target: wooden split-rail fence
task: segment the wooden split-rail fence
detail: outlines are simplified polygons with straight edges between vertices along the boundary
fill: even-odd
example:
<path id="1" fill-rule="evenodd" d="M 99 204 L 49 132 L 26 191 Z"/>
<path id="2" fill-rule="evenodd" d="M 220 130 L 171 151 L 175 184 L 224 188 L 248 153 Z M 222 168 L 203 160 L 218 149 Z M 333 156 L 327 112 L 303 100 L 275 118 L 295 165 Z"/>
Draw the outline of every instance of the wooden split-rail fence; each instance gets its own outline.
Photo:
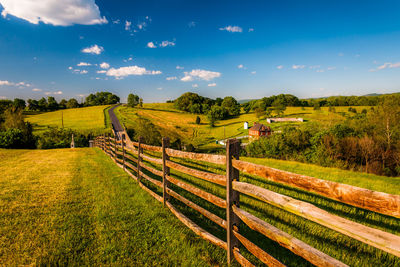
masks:
<path id="1" fill-rule="evenodd" d="M 367 226 L 330 213 L 309 203 L 292 198 L 240 180 L 240 172 L 251 174 L 276 182 L 312 192 L 343 203 L 400 219 L 400 196 L 374 191 L 353 186 L 292 173 L 239 160 L 240 144 L 236 139 L 227 140 L 226 155 L 219 155 L 185 152 L 169 148 L 169 138 L 163 138 L 161 147 L 144 144 L 141 137 L 137 143 L 131 141 L 123 135 L 121 141 L 108 135 L 103 135 L 95 138 L 94 145 L 100 148 L 112 158 L 118 166 L 122 168 L 145 190 L 156 199 L 164 204 L 181 221 L 198 235 L 227 251 L 228 264 L 235 259 L 243 266 L 255 266 L 243 256 L 239 249 L 240 244 L 265 264 L 269 266 L 284 266 L 284 265 L 241 234 L 239 230 L 242 222 L 250 228 L 270 239 L 316 266 L 345 266 L 347 265 L 324 253 L 240 208 L 240 194 L 247 195 L 297 215 L 393 255 L 400 257 L 400 236 Z M 204 216 L 226 230 L 227 235 L 226 242 L 203 229 L 174 207 L 170 202 L 171 196 Z M 181 173 L 189 175 L 226 187 L 226 198 L 224 199 L 171 176 L 169 172 L 171 168 Z M 170 187 L 171 183 L 219 207 L 226 209 L 226 218 L 222 218 L 200 206 L 174 191 Z M 170 160 L 170 157 L 187 159 L 226 166 L 226 175 L 212 173 L 190 168 Z M 162 189 L 162 196 L 156 193 L 143 183 L 144 179 Z M 161 153 L 162 158 L 153 157 L 145 154 L 143 150 Z M 146 175 L 142 170 L 143 168 L 162 179 L 157 180 Z M 144 164 L 145 160 L 160 167 L 161 171 Z"/>

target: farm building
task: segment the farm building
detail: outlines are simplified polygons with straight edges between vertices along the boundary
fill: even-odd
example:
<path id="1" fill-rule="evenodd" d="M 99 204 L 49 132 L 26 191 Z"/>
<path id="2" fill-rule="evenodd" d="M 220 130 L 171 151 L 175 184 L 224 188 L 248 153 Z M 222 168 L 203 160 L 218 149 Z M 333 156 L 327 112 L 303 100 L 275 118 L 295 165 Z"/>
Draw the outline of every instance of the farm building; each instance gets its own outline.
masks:
<path id="1" fill-rule="evenodd" d="M 304 121 L 303 118 L 267 118 L 267 123 L 280 122 L 302 122 Z"/>
<path id="2" fill-rule="evenodd" d="M 250 138 L 254 138 L 258 139 L 261 136 L 267 136 L 271 135 L 271 128 L 262 124 L 258 123 L 254 123 L 254 124 L 249 130 L 249 134 Z"/>

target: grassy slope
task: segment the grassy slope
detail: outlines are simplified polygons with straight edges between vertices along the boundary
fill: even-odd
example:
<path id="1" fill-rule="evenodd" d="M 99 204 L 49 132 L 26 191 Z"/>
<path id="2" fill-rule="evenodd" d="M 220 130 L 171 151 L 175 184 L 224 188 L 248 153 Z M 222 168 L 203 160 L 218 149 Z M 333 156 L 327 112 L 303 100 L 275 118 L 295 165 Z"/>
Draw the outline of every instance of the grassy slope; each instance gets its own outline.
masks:
<path id="1" fill-rule="evenodd" d="M 140 116 L 150 119 L 155 124 L 166 134 L 175 132 L 184 137 L 186 142 L 191 142 L 203 148 L 221 147 L 215 144 L 215 140 L 219 140 L 224 138 L 230 138 L 247 135 L 248 131 L 243 129 L 243 124 L 246 120 L 251 125 L 258 120 L 254 113 L 242 114 L 238 117 L 217 122 L 215 127 L 209 127 L 206 116 L 200 114 L 201 122 L 200 126 L 194 123 L 197 115 L 184 112 L 174 109 L 174 103 L 155 103 L 151 104 L 144 104 L 144 108 L 130 108 L 122 106 L 116 109 L 116 114 L 127 127 L 131 127 L 135 125 L 135 120 Z M 328 126 L 345 119 L 339 112 L 347 112 L 348 107 L 335 107 L 337 113 L 328 112 L 328 108 L 324 107 L 319 111 L 314 111 L 312 107 L 308 107 L 303 110 L 299 107 L 288 107 L 285 112 L 285 116 L 290 117 L 301 117 L 308 121 L 318 121 Z M 275 123 L 271 124 L 272 130 L 279 130 L 285 123 Z M 363 108 L 369 109 L 369 107 L 354 107 L 360 112 Z M 265 119 L 260 121 L 266 123 Z M 295 125 L 299 123 L 289 123 Z M 224 126 L 225 128 L 225 136 L 224 133 Z"/>
<path id="2" fill-rule="evenodd" d="M 159 203 L 138 187 L 136 183 L 98 149 L 86 149 L 28 150 L 0 150 L 0 265 L 23 265 L 27 264 L 64 265 L 102 265 L 106 264 L 138 266 L 147 265 L 175 265 L 198 266 L 223 264 L 225 257 L 224 251 L 198 238 Z"/>
<path id="3" fill-rule="evenodd" d="M 396 266 L 400 264 L 400 259 L 341 234 L 283 210 L 250 197 L 241 194 L 240 201 L 241 207 L 269 223 L 331 256 L 351 266 Z M 276 192 L 304 201 L 311 203 L 329 212 L 356 222 L 396 234 L 400 234 L 400 220 L 330 200 L 312 193 L 269 181 L 265 179 L 242 173 L 239 180 L 257 185 Z M 310 266 L 307 262 L 262 235 L 251 230 L 242 223 L 239 230 L 245 236 L 276 258 L 288 266 Z M 225 232 L 215 224 L 174 199 L 171 201 L 187 216 L 204 228 L 225 241 Z M 171 170 L 171 176 L 221 197 L 225 198 L 226 193 L 223 187 Z M 222 218 L 226 217 L 225 210 L 217 207 L 204 200 L 189 193 L 171 184 L 172 189 L 201 206 L 213 212 Z M 223 167 L 207 163 L 174 158 L 173 160 L 191 168 L 222 174 L 226 173 Z M 386 187 L 398 188 L 398 183 L 387 179 Z M 241 247 L 242 252 L 255 263 L 261 264 Z M 362 180 L 360 184 L 364 184 L 364 175 L 354 173 L 353 178 Z M 161 190 L 147 182 L 150 187 L 161 195 Z M 159 180 L 160 178 L 144 170 L 147 175 Z M 340 179 L 340 175 L 332 175 L 331 180 Z M 161 170 L 159 166 L 147 162 L 145 163 Z M 160 156 L 159 153 L 149 153 L 154 156 Z"/>
<path id="4" fill-rule="evenodd" d="M 61 117 L 63 116 L 64 123 L 64 127 L 76 130 L 87 131 L 97 131 L 99 132 L 105 129 L 105 123 L 104 114 L 103 110 L 109 106 L 95 106 L 82 108 L 60 110 L 52 112 L 48 112 L 37 115 L 27 115 L 26 120 L 30 122 L 34 125 L 34 131 L 39 132 L 45 130 L 47 126 L 54 126 L 61 127 L 62 125 Z"/>

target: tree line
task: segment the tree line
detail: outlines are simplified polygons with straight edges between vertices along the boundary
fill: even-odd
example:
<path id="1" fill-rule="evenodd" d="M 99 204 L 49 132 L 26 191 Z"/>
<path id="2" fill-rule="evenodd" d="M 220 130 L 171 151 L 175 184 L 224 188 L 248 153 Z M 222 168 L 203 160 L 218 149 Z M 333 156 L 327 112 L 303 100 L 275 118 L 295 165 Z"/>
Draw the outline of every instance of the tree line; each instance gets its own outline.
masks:
<path id="1" fill-rule="evenodd" d="M 53 111 L 61 109 L 66 109 L 84 107 L 102 105 L 109 105 L 119 103 L 120 99 L 118 96 L 109 92 L 98 92 L 94 94 L 91 94 L 86 97 L 84 102 L 80 103 L 74 98 L 68 100 L 62 99 L 59 103 L 55 98 L 51 96 L 37 100 L 33 99 L 29 99 L 26 101 L 23 99 L 16 98 L 12 101 L 13 100 L 0 100 L 0 111 L 8 108 L 9 107 L 14 107 L 20 109 L 31 111 L 39 111 L 43 112 L 48 111 Z"/>
<path id="2" fill-rule="evenodd" d="M 371 107 L 368 112 L 362 112 L 352 116 L 347 116 L 342 122 L 329 126 L 315 122 L 305 124 L 297 128 L 288 126 L 282 129 L 282 133 L 274 134 L 267 138 L 262 138 L 249 144 L 246 149 L 248 155 L 254 157 L 269 157 L 278 159 L 293 160 L 327 166 L 369 172 L 381 175 L 394 176 L 400 176 L 400 95 L 388 95 L 380 99 L 376 107 Z"/>
<path id="3" fill-rule="evenodd" d="M 236 99 L 231 96 L 228 96 L 223 99 L 221 98 L 212 99 L 198 95 L 197 93 L 188 92 L 181 95 L 180 97 L 173 101 L 175 106 L 177 109 L 195 114 L 206 114 L 211 126 L 214 126 L 216 121 L 225 119 L 240 115 L 240 105 Z"/>

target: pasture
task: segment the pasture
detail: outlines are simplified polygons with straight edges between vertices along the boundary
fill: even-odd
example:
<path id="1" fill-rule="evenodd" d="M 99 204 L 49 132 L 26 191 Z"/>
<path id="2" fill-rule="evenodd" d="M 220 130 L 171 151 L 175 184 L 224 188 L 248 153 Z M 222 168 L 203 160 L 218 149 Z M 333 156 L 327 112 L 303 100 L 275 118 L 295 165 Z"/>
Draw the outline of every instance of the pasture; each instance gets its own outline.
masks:
<path id="1" fill-rule="evenodd" d="M 0 266 L 35 265 L 71 265 L 75 266 L 124 265 L 135 266 L 174 265 L 191 266 L 222 265 L 226 262 L 225 251 L 201 239 L 180 223 L 175 217 L 144 191 L 121 169 L 117 167 L 111 159 L 98 149 L 78 149 L 28 150 L 0 150 Z"/>
<path id="2" fill-rule="evenodd" d="M 35 132 L 40 132 L 46 130 L 48 126 L 53 127 L 62 127 L 62 121 L 63 119 L 64 128 L 68 128 L 73 130 L 86 131 L 91 131 L 100 132 L 110 125 L 108 117 L 108 112 L 105 111 L 110 106 L 107 105 L 103 106 L 98 106 L 79 108 L 59 110 L 51 112 L 47 112 L 35 115 L 27 115 L 25 120 L 33 124 Z"/>
<path id="3" fill-rule="evenodd" d="M 161 133 L 165 136 L 182 136 L 184 142 L 191 143 L 201 149 L 208 150 L 206 149 L 220 148 L 220 146 L 215 144 L 215 140 L 220 140 L 226 138 L 232 138 L 247 135 L 248 131 L 243 128 L 243 124 L 247 121 L 250 127 L 256 122 L 267 124 L 265 119 L 258 119 L 254 113 L 242 113 L 237 117 L 225 120 L 218 121 L 214 127 L 210 127 L 207 119 L 205 115 L 198 115 L 180 111 L 174 108 L 174 103 L 153 103 L 149 104 L 144 104 L 143 108 L 130 108 L 126 106 L 118 107 L 115 111 L 117 116 L 124 125 L 128 128 L 135 126 L 135 120 L 140 117 L 148 119 L 154 124 L 158 126 Z M 354 116 L 354 113 L 348 113 L 348 107 L 335 107 L 336 112 L 329 112 L 328 107 L 322 107 L 321 110 L 315 110 L 311 107 L 287 107 L 283 116 L 290 117 L 301 117 L 305 119 L 305 123 L 315 121 L 320 122 L 327 127 L 332 125 L 345 119 L 345 116 Z M 282 126 L 289 124 L 295 126 L 302 123 L 273 123 L 269 125 L 273 130 L 281 130 Z M 355 108 L 359 114 L 364 108 L 368 110 L 371 108 L 360 106 Z M 195 122 L 197 116 L 201 118 L 201 122 L 198 126 Z"/>

